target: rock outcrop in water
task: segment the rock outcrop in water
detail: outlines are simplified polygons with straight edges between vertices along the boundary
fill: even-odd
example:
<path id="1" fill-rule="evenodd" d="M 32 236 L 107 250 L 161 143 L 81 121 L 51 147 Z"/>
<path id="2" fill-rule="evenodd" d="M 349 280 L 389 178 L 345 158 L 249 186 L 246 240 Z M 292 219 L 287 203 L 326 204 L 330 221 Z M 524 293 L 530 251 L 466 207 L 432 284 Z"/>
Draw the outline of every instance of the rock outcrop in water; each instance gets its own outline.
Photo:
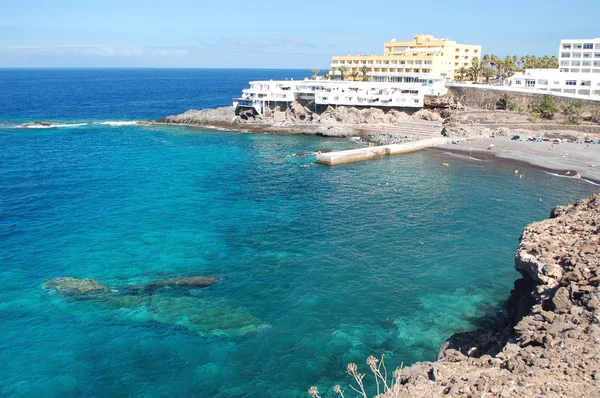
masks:
<path id="1" fill-rule="evenodd" d="M 219 282 L 216 277 L 180 277 L 156 280 L 144 284 L 128 286 L 120 289 L 111 289 L 92 279 L 81 279 L 70 277 L 57 277 L 44 282 L 43 286 L 46 290 L 71 299 L 70 303 L 75 307 L 80 300 L 94 300 L 99 308 L 114 310 L 114 316 L 129 322 L 153 322 L 181 327 L 202 336 L 218 336 L 239 337 L 266 327 L 261 320 L 255 317 L 246 308 L 233 306 L 223 299 L 204 298 L 191 295 L 174 295 L 182 290 L 203 288 Z"/>
<path id="2" fill-rule="evenodd" d="M 78 299 L 100 299 L 105 297 L 110 292 L 108 287 L 99 283 L 93 279 L 81 279 L 70 277 L 57 277 L 44 282 L 44 287 L 47 289 L 56 291 L 58 294 Z"/>
<path id="3" fill-rule="evenodd" d="M 110 289 L 106 286 L 99 283 L 93 279 L 82 279 L 70 277 L 59 277 L 48 280 L 44 282 L 43 287 L 48 290 L 53 291 L 61 295 L 76 299 L 106 299 L 108 295 L 121 295 L 133 293 L 146 293 L 151 294 L 158 290 L 165 288 L 175 288 L 188 289 L 203 288 L 218 282 L 218 278 L 214 277 L 178 277 L 165 279 L 153 280 L 145 284 L 131 285 L 121 289 Z"/>
<path id="4" fill-rule="evenodd" d="M 142 285 L 136 285 L 129 287 L 129 290 L 146 293 L 150 293 L 165 288 L 175 288 L 186 289 L 203 288 L 218 282 L 218 278 L 214 277 L 176 277 L 174 278 L 154 280 Z"/>
<path id="5" fill-rule="evenodd" d="M 516 284 L 507 303 L 509 321 L 495 330 L 461 333 L 451 337 L 441 350 L 439 361 L 432 363 L 418 363 L 403 370 L 402 384 L 399 391 L 385 397 L 411 396 L 415 397 L 448 396 L 477 397 L 486 396 L 517 397 L 559 396 L 566 397 L 599 396 L 600 387 L 600 193 L 571 205 L 554 208 L 550 219 L 531 224 L 524 229 L 516 255 L 516 268 L 523 276 Z"/>

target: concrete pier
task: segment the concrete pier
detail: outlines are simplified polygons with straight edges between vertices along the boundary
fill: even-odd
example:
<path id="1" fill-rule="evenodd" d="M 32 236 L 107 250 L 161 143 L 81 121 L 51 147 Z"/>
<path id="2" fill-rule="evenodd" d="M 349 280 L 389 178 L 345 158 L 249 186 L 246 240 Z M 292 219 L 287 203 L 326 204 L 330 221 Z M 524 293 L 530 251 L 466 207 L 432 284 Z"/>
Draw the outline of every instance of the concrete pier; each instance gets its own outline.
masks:
<path id="1" fill-rule="evenodd" d="M 448 138 L 440 137 L 426 139 L 406 143 L 363 148 L 318 154 L 315 162 L 331 166 L 342 164 L 374 159 L 384 156 L 397 155 L 418 151 L 430 147 L 443 144 L 448 142 Z"/>

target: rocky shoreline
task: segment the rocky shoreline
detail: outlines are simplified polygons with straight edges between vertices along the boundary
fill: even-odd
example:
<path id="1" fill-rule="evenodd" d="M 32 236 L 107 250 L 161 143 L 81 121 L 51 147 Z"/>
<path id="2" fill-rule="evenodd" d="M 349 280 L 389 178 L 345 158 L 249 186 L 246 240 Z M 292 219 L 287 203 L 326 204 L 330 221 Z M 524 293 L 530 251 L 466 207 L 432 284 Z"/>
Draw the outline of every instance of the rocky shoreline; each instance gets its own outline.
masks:
<path id="1" fill-rule="evenodd" d="M 143 124 L 180 125 L 194 126 L 253 132 L 284 134 L 304 134 L 343 137 L 362 135 L 356 130 L 366 126 L 381 126 L 394 127 L 417 121 L 428 121 L 440 123 L 444 120 L 438 113 L 423 109 L 414 112 L 394 110 L 384 111 L 378 108 L 328 107 L 320 112 L 313 112 L 306 106 L 298 102 L 293 102 L 286 110 L 275 109 L 267 116 L 254 115 L 247 112 L 236 116 L 232 106 L 211 109 L 197 110 L 189 110 L 182 114 L 169 116 L 153 121 L 140 122 Z"/>
<path id="2" fill-rule="evenodd" d="M 255 115 L 247 112 L 236 115 L 232 106 L 211 109 L 189 110 L 182 114 L 169 116 L 153 121 L 140 122 L 144 124 L 171 124 L 256 132 L 286 134 L 311 134 L 342 137 L 360 135 L 364 136 L 366 141 L 387 144 L 398 143 L 398 134 L 388 132 L 378 133 L 365 133 L 360 130 L 366 126 L 375 126 L 383 129 L 407 126 L 414 122 L 430 122 L 443 124 L 445 135 L 451 138 L 463 139 L 467 138 L 508 137 L 519 135 L 532 137 L 563 138 L 574 140 L 600 136 L 600 124 L 567 125 L 561 120 L 531 123 L 528 114 L 522 112 L 460 108 L 460 109 L 443 108 L 421 109 L 417 111 L 392 109 L 388 110 L 367 107 L 359 108 L 343 106 L 335 107 L 329 106 L 323 110 L 315 112 L 299 102 L 292 102 L 286 110 L 276 108 L 267 116 Z"/>
<path id="3" fill-rule="evenodd" d="M 441 348 L 438 361 L 418 363 L 402 370 L 399 384 L 384 397 L 427 397 L 444 395 L 467 397 L 495 396 L 506 397 L 539 397 L 543 396 L 568 397 L 596 396 L 600 391 L 600 193 L 571 205 L 557 207 L 551 211 L 549 219 L 531 224 L 524 229 L 515 257 L 515 266 L 522 276 L 515 284 L 506 305 L 508 320 L 493 330 L 481 330 L 453 335 Z"/>

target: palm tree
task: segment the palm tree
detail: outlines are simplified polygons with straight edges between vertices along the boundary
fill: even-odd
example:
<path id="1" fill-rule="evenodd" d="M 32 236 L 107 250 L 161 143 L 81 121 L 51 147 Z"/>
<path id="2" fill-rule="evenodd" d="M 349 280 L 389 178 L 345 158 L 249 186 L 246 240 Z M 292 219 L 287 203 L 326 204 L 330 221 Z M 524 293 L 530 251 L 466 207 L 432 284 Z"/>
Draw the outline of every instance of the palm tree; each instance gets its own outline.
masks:
<path id="1" fill-rule="evenodd" d="M 471 66 L 469 69 L 469 71 L 472 77 L 472 80 L 476 83 L 478 83 L 480 79 L 480 75 L 482 70 L 482 66 L 480 61 L 478 57 L 473 57 Z"/>
<path id="2" fill-rule="evenodd" d="M 482 72 L 483 77 L 486 79 L 486 83 L 488 83 L 489 85 L 490 78 L 497 74 L 496 73 L 494 69 L 490 67 L 486 67 Z"/>
<path id="3" fill-rule="evenodd" d="M 463 82 L 468 73 L 468 71 L 465 67 L 461 67 L 460 69 L 456 71 L 456 78 L 459 82 Z"/>
<path id="4" fill-rule="evenodd" d="M 317 76 L 320 71 L 321 70 L 317 68 L 313 68 L 312 71 L 313 74 L 312 79 L 315 80 Z"/>
<path id="5" fill-rule="evenodd" d="M 346 74 L 348 73 L 349 69 L 347 66 L 343 65 L 339 67 L 338 70 L 340 72 L 341 76 L 341 80 L 345 80 Z"/>
<path id="6" fill-rule="evenodd" d="M 359 73 L 357 70 L 352 70 L 349 74 L 353 81 L 356 81 L 358 79 Z"/>
<path id="7" fill-rule="evenodd" d="M 366 75 L 370 72 L 370 68 L 366 65 L 364 65 L 360 67 L 359 70 L 362 75 L 363 82 L 364 81 L 368 81 L 369 79 L 368 75 Z"/>

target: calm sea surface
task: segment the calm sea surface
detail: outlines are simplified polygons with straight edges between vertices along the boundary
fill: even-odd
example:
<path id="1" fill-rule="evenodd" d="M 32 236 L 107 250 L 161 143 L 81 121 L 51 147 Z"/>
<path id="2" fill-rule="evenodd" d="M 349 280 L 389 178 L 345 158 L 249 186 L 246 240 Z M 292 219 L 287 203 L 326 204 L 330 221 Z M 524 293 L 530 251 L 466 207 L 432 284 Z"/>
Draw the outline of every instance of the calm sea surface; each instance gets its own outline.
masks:
<path id="1" fill-rule="evenodd" d="M 0 395 L 10 397 L 214 397 L 306 397 L 307 388 L 316 384 L 322 392 L 350 379 L 343 373 L 348 362 L 363 364 L 368 355 L 386 353 L 390 367 L 435 358 L 439 346 L 451 333 L 468 330 L 495 319 L 517 276 L 512 261 L 521 230 L 527 223 L 547 217 L 553 205 L 569 203 L 599 189 L 582 181 L 554 177 L 538 170 L 524 170 L 525 179 L 516 178 L 512 166 L 428 151 L 332 168 L 314 164 L 314 157 L 291 156 L 321 148 L 345 149 L 356 145 L 345 139 L 218 132 L 182 127 L 144 127 L 114 122 L 157 118 L 191 109 L 228 105 L 252 79 L 303 78 L 310 71 L 252 70 L 0 70 Z M 45 280 L 60 276 L 92 278 L 115 289 L 160 278 L 197 275 L 218 276 L 220 283 L 195 291 L 166 291 L 140 296 L 117 294 L 105 301 L 76 301 L 50 294 L 41 287 Z M 30 129 L 14 127 L 33 120 L 69 124 L 62 128 Z"/>

